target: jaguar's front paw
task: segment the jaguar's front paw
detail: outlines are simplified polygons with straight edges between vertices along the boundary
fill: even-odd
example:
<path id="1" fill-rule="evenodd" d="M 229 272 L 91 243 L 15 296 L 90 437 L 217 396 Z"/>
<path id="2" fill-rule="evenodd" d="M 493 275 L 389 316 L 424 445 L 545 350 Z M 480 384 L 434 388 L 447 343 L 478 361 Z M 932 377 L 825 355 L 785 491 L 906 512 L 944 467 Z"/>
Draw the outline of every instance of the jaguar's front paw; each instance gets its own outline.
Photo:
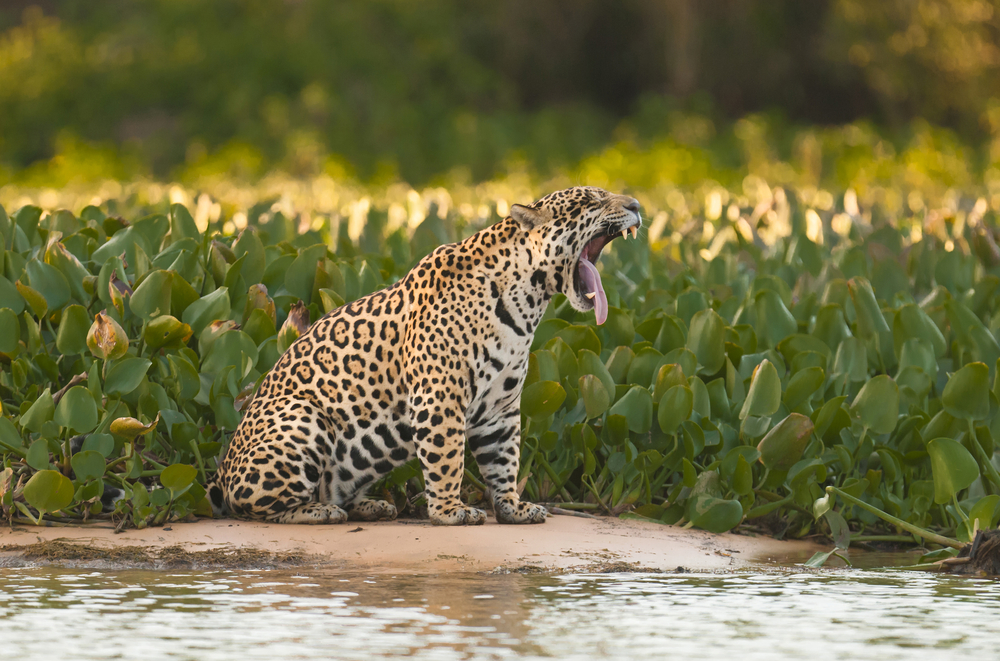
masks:
<path id="1" fill-rule="evenodd" d="M 348 511 L 349 519 L 354 520 L 372 521 L 385 520 L 394 520 L 397 516 L 397 510 L 394 504 L 382 500 L 364 499 L 357 503 Z"/>
<path id="2" fill-rule="evenodd" d="M 485 511 L 475 508 L 463 505 L 457 505 L 453 506 L 444 506 L 440 509 L 434 508 L 429 508 L 429 514 L 432 523 L 436 525 L 482 525 L 486 519 L 486 515 Z"/>
<path id="3" fill-rule="evenodd" d="M 495 514 L 496 518 L 499 523 L 510 524 L 526 524 L 543 523 L 546 519 L 548 512 L 544 507 L 536 504 L 520 501 L 512 501 L 501 500 L 494 504 Z"/>

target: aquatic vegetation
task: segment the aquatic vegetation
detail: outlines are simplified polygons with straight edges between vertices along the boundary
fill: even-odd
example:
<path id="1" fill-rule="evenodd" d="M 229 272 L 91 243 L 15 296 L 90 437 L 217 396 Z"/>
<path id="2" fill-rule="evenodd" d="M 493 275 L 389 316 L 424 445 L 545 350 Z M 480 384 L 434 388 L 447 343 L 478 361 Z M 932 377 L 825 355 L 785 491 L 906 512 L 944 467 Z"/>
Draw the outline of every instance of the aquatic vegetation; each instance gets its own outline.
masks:
<path id="1" fill-rule="evenodd" d="M 740 525 L 779 536 L 828 535 L 840 549 L 855 541 L 915 541 L 914 528 L 959 544 L 996 525 L 1000 514 L 1000 479 L 994 458 L 999 430 L 1000 253 L 995 203 L 949 190 L 879 187 L 831 192 L 804 185 L 773 186 L 751 175 L 737 192 L 716 184 L 635 191 L 648 222 L 638 240 L 614 242 L 601 262 L 609 305 L 605 324 L 573 310 L 560 296 L 553 300 L 535 336 L 522 403 L 524 426 L 520 486 L 529 500 L 722 532 Z M 4 246 L 0 287 L 0 454 L 0 506 L 6 519 L 53 524 L 109 517 L 122 526 L 147 526 L 209 513 L 203 487 L 257 382 L 312 319 L 396 280 L 431 249 L 505 215 L 511 202 L 532 199 L 533 185 L 514 179 L 470 188 L 413 190 L 401 185 L 379 190 L 322 182 L 299 182 L 295 198 L 254 197 L 233 187 L 218 199 L 201 193 L 193 204 L 169 203 L 167 188 L 145 183 L 119 189 L 121 197 L 74 213 L 26 204 L 0 218 Z M 415 465 L 406 465 L 377 485 L 404 510 L 419 512 L 421 479 Z M 481 498 L 482 482 L 469 458 L 466 497 Z M 122 490 L 125 497 L 109 503 L 109 486 Z M 190 203 L 188 192 L 176 188 L 168 194 Z"/>

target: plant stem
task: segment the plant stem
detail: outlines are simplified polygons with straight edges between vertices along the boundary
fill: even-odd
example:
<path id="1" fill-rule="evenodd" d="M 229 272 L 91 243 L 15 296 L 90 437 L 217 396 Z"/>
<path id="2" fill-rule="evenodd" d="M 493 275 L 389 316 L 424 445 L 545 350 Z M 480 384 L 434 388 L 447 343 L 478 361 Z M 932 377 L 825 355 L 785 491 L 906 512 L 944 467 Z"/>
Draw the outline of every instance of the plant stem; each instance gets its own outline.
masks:
<path id="1" fill-rule="evenodd" d="M 982 464 L 987 478 L 995 487 L 1000 488 L 1000 475 L 978 439 L 973 422 L 970 419 L 969 424 L 971 436 L 970 440 L 979 460 Z"/>
<path id="2" fill-rule="evenodd" d="M 603 509 L 609 514 L 611 514 L 611 510 L 603 500 L 598 491 L 594 485 L 593 480 L 590 476 L 582 476 L 581 481 L 588 489 L 598 502 Z"/>
<path id="3" fill-rule="evenodd" d="M 776 501 L 754 508 L 747 512 L 744 518 L 746 520 L 762 517 L 783 506 L 792 502 L 794 496 L 790 495 L 780 500 Z"/>
<path id="4" fill-rule="evenodd" d="M 200 476 L 203 484 L 207 483 L 207 479 L 203 460 L 196 440 L 190 439 L 190 444 L 194 453 L 196 460 Z"/>
<path id="5" fill-rule="evenodd" d="M 536 460 L 542 467 L 552 481 L 558 492 L 568 501 L 573 501 L 572 497 L 561 483 L 553 468 L 542 455 L 540 451 L 536 456 Z"/>
<path id="6" fill-rule="evenodd" d="M 596 503 L 570 502 L 547 502 L 545 503 L 539 503 L 539 504 L 548 508 L 555 507 L 570 510 L 596 510 L 601 509 L 601 505 Z"/>
<path id="7" fill-rule="evenodd" d="M 2 440 L 0 440 L 0 448 L 13 453 L 17 455 L 22 458 L 26 458 L 27 451 L 13 446 L 6 443 Z"/>
<path id="8" fill-rule="evenodd" d="M 851 537 L 851 542 L 885 542 L 916 543 L 913 537 L 904 535 L 855 535 Z"/>
<path id="9" fill-rule="evenodd" d="M 910 523 L 897 518 L 851 495 L 836 487 L 827 486 L 825 490 L 829 493 L 835 493 L 845 500 L 866 510 L 884 520 L 906 530 L 919 537 L 942 545 L 960 549 L 966 546 L 962 542 L 933 533 Z"/>
<path id="10" fill-rule="evenodd" d="M 484 494 L 488 493 L 488 489 L 486 485 L 475 477 L 468 469 L 465 469 L 465 478 L 475 486 L 484 492 Z"/>

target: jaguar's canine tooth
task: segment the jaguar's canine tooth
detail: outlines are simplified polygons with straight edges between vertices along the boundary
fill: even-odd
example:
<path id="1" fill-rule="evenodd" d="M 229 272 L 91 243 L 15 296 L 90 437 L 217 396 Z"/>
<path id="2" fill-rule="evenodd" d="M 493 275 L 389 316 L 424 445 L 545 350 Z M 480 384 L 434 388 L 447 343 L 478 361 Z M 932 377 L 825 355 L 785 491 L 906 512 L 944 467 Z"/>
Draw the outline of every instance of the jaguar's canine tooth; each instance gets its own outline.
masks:
<path id="1" fill-rule="evenodd" d="M 630 228 L 630 231 L 633 239 L 637 239 L 637 228 L 634 226 Z"/>
<path id="2" fill-rule="evenodd" d="M 591 299 L 595 298 L 596 294 L 596 292 L 590 292 L 585 294 L 586 298 Z"/>
<path id="3" fill-rule="evenodd" d="M 626 229 L 622 229 L 622 234 L 623 238 L 627 240 L 627 231 Z"/>

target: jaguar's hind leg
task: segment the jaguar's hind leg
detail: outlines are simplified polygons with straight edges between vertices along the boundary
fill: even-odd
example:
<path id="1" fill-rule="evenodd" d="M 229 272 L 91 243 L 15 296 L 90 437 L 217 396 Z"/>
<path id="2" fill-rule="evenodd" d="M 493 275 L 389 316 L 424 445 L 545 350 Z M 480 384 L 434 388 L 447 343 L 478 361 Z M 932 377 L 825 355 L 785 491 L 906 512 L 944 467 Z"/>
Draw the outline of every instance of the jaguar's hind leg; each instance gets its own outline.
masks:
<path id="1" fill-rule="evenodd" d="M 348 517 L 352 520 L 372 521 L 383 520 L 394 520 L 397 516 L 397 510 L 395 505 L 386 501 L 371 499 L 362 499 L 348 509 Z"/>

